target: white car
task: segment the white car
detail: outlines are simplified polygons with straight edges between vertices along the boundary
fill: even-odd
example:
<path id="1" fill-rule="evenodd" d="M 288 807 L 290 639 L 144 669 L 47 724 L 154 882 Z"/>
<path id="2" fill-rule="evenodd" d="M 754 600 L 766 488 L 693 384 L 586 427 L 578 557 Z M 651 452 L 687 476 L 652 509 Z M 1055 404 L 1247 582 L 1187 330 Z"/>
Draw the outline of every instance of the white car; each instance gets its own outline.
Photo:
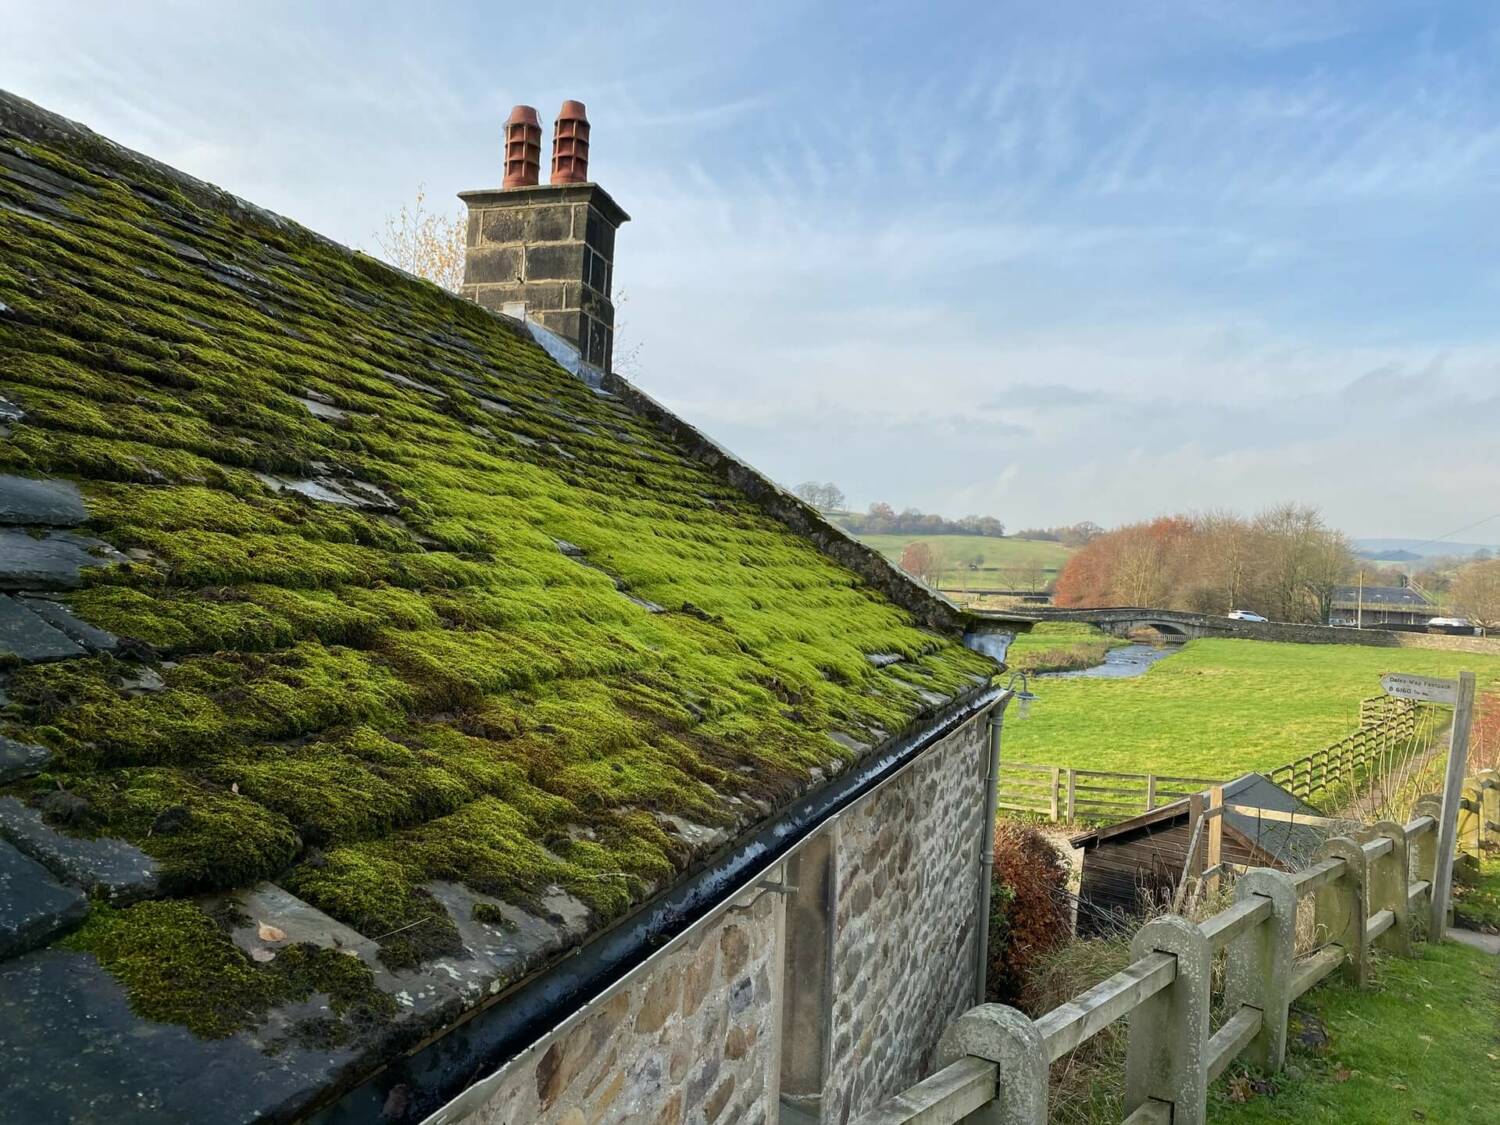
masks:
<path id="1" fill-rule="evenodd" d="M 1248 610 L 1232 610 L 1227 615 L 1228 619 L 1240 621 L 1263 623 L 1269 620 L 1265 617 Z"/>

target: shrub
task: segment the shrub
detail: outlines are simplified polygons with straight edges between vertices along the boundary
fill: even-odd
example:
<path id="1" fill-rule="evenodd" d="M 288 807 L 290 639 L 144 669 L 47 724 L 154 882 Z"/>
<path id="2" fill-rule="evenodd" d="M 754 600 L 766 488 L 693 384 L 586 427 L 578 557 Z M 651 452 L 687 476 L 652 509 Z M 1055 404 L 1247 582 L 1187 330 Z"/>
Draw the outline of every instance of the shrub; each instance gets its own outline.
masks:
<path id="1" fill-rule="evenodd" d="M 1028 970 L 1034 959 L 1071 940 L 1071 912 L 1067 895 L 1068 868 L 1057 847 L 1033 825 L 1003 820 L 995 828 L 995 859 L 993 868 L 987 994 L 993 999 L 1014 1003 L 1021 997 Z"/>

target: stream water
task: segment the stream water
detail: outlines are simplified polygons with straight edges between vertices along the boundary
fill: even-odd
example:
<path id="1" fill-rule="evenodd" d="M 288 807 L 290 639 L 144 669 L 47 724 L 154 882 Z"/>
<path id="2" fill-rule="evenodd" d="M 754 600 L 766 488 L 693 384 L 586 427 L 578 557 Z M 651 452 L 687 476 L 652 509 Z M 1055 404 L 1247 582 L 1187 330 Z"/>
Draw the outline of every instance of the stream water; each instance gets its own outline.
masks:
<path id="1" fill-rule="evenodd" d="M 1102 663 L 1083 669 L 1039 674 L 1038 678 L 1128 678 L 1142 675 L 1156 663 L 1179 650 L 1179 645 L 1157 646 L 1137 643 L 1119 647 L 1109 650 Z"/>

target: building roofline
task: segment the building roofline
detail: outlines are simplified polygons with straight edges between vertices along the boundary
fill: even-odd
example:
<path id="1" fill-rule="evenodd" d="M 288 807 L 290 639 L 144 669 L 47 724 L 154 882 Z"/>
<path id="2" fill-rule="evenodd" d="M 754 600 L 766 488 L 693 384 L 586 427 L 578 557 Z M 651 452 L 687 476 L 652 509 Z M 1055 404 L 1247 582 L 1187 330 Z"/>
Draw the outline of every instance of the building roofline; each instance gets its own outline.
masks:
<path id="1" fill-rule="evenodd" d="M 975 718 L 1008 702 L 1014 692 L 991 686 L 960 699 L 923 727 L 891 740 L 845 774 L 783 809 L 778 815 L 730 845 L 720 857 L 575 950 L 572 954 L 509 991 L 416 1051 L 388 1065 L 309 1118 L 318 1125 L 360 1125 L 382 1119 L 382 1110 L 395 1087 L 405 1087 L 406 1119 L 444 1125 L 477 1107 L 459 1098 L 536 1043 L 551 1034 L 572 1014 L 590 1005 L 687 932 L 728 905 L 801 842 L 841 812 L 896 777 L 938 743 Z"/>

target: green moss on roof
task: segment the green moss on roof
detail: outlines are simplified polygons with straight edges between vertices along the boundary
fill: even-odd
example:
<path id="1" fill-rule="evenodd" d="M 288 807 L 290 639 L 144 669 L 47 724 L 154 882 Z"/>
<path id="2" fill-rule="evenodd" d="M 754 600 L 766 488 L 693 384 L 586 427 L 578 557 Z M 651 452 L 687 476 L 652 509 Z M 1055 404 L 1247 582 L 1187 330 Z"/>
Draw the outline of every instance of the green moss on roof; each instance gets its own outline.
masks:
<path id="1" fill-rule="evenodd" d="M 371 971 L 357 956 L 304 943 L 291 944 L 270 951 L 274 959 L 261 965 L 252 961 L 209 916 L 188 901 L 143 902 L 121 910 L 97 907 L 83 927 L 62 941 L 63 947 L 91 953 L 126 984 L 135 1010 L 146 1019 L 179 1023 L 208 1038 L 221 1038 L 254 1025 L 272 1007 L 325 994 L 331 1015 L 322 1023 L 320 1039 L 332 1046 L 347 1039 L 361 1026 L 391 1015 L 395 1003 L 375 986 Z"/>
<path id="2" fill-rule="evenodd" d="M 78 186 L 54 200 L 0 162 L 0 392 L 26 412 L 0 447 L 0 471 L 77 480 L 91 512 L 89 529 L 134 560 L 96 573 L 70 599 L 77 614 L 160 657 L 165 690 L 131 694 L 125 663 L 105 657 L 15 671 L 0 731 L 54 750 L 48 774 L 12 791 L 69 788 L 93 803 L 98 831 L 128 838 L 158 859 L 167 892 L 182 896 L 273 879 L 372 938 L 421 922 L 382 946 L 388 961 L 404 965 L 455 947 L 456 931 L 422 887 L 445 878 L 525 907 L 556 883 L 608 921 L 681 872 L 696 857 L 658 813 L 715 826 L 749 822 L 850 758 L 831 732 L 877 743 L 928 710 L 924 692 L 961 693 L 993 666 L 912 620 L 713 475 L 649 423 L 574 379 L 510 326 L 475 307 L 245 208 L 210 205 L 149 170 L 82 142 L 34 143 L 0 136 L 0 149 L 52 170 Z M 373 484 L 397 506 L 385 512 L 320 502 L 266 482 L 321 475 Z M 141 919 L 188 908 L 168 903 L 135 907 L 83 942 L 128 979 Z M 179 805 L 189 814 L 179 832 L 153 833 L 155 816 Z M 332 422 L 312 414 L 308 395 L 348 413 Z M 876 670 L 865 657 L 899 652 L 907 662 Z"/>

